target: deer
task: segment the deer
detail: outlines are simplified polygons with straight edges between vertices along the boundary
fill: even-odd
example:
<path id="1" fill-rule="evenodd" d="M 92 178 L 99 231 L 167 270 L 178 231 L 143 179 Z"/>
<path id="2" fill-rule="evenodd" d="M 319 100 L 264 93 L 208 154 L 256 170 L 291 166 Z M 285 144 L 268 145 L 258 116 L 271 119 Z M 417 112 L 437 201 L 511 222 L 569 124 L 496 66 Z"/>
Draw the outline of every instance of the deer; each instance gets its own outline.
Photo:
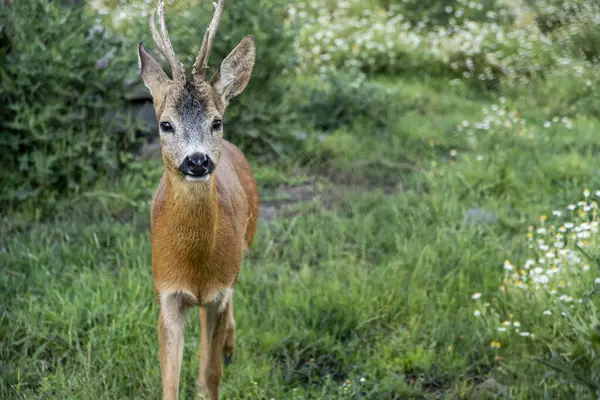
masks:
<path id="1" fill-rule="evenodd" d="M 256 54 L 255 38 L 246 35 L 221 63 L 219 69 L 207 81 L 208 60 L 224 6 L 224 0 L 214 3 L 214 14 L 202 40 L 190 77 L 186 77 L 183 64 L 179 61 L 172 46 L 165 21 L 164 2 L 160 0 L 150 19 L 150 30 L 157 48 L 170 64 L 172 79 L 140 42 L 138 48 L 140 74 L 151 95 L 158 125 L 164 171 L 152 201 L 151 212 L 151 244 L 154 293 L 159 306 L 158 339 L 163 400 L 178 399 L 184 340 L 185 313 L 188 308 L 198 305 L 201 328 L 200 349 L 200 368 L 197 384 L 198 395 L 211 400 L 219 399 L 223 364 L 230 364 L 234 350 L 235 324 L 233 309 L 233 289 L 240 272 L 243 255 L 252 243 L 256 232 L 259 207 L 258 187 L 248 161 L 237 147 L 223 138 L 223 117 L 229 102 L 243 91 L 248 83 L 254 66 Z M 156 13 L 160 26 L 160 34 L 156 27 Z"/>

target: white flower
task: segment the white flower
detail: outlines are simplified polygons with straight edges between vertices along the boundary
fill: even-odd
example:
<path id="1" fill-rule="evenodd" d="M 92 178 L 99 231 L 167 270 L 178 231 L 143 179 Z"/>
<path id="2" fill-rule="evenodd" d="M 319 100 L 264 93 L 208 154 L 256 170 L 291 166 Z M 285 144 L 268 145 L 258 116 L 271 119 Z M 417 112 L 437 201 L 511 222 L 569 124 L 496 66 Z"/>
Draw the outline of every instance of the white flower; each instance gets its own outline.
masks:
<path id="1" fill-rule="evenodd" d="M 482 161 L 484 158 L 484 156 L 482 155 L 477 155 L 476 158 L 477 161 Z"/>
<path id="2" fill-rule="evenodd" d="M 550 121 L 546 121 L 546 123 L 545 121 L 543 125 L 544 127 L 545 128 L 549 128 L 551 126 L 551 122 Z"/>
<path id="3" fill-rule="evenodd" d="M 543 273 L 544 271 L 544 269 L 540 267 L 536 267 L 533 272 L 538 275 Z"/>
<path id="4" fill-rule="evenodd" d="M 513 324 L 513 326 L 518 327 L 522 326 L 521 325 L 519 321 L 515 321 Z"/>
<path id="5" fill-rule="evenodd" d="M 505 332 L 506 330 L 506 328 L 504 327 L 499 327 L 497 330 L 501 332 Z"/>
<path id="6" fill-rule="evenodd" d="M 569 222 L 567 223 L 565 223 L 564 226 L 566 229 L 570 229 L 574 227 L 574 224 Z"/>
<path id="7" fill-rule="evenodd" d="M 475 300 L 479 299 L 482 295 L 481 293 L 477 292 L 472 295 L 472 299 Z"/>
<path id="8" fill-rule="evenodd" d="M 520 336 L 525 337 L 531 336 L 530 335 L 530 333 L 528 332 L 522 332 L 521 331 Z"/>
<path id="9" fill-rule="evenodd" d="M 589 197 L 590 193 L 588 189 L 585 189 L 583 193 L 583 194 L 585 198 Z"/>
<path id="10" fill-rule="evenodd" d="M 585 264 L 583 267 L 583 271 L 588 271 L 590 269 L 589 265 Z"/>
<path id="11" fill-rule="evenodd" d="M 551 310 L 547 310 L 543 312 L 543 315 L 552 315 L 552 311 Z"/>
<path id="12" fill-rule="evenodd" d="M 505 260 L 504 265 L 504 269 L 510 271 L 514 270 L 513 269 L 513 266 L 511 264 L 508 260 Z"/>
<path id="13" fill-rule="evenodd" d="M 576 206 L 577 205 L 571 204 L 570 203 L 567 207 L 568 209 L 572 211 L 573 210 L 575 210 Z"/>
<path id="14" fill-rule="evenodd" d="M 595 192 L 595 195 L 599 197 L 600 197 L 600 190 L 599 190 Z"/>
<path id="15" fill-rule="evenodd" d="M 360 382 L 364 382 L 367 380 L 363 377 L 361 377 L 360 380 Z"/>
<path id="16" fill-rule="evenodd" d="M 476 317 L 477 317 L 481 316 L 481 311 L 477 310 L 475 310 L 473 315 Z"/>
<path id="17" fill-rule="evenodd" d="M 594 282 L 596 284 L 600 284 L 600 278 L 596 278 Z"/>

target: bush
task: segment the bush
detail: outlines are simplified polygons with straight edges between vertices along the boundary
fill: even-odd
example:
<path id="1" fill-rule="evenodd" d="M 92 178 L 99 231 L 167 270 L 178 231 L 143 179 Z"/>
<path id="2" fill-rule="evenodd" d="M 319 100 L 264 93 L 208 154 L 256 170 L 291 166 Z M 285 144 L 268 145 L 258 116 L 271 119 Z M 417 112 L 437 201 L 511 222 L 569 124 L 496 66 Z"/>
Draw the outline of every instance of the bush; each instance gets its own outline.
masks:
<path id="1" fill-rule="evenodd" d="M 479 0 L 475 1 L 471 0 L 381 0 L 379 2 L 387 8 L 395 8 L 405 15 L 410 22 L 416 25 L 420 23 L 430 26 L 444 26 L 450 24 L 460 23 L 464 21 L 488 22 L 491 20 L 505 24 L 511 22 L 512 17 L 505 3 L 497 0 Z"/>
<path id="2" fill-rule="evenodd" d="M 529 4 L 536 13 L 536 22 L 540 29 L 552 37 L 558 45 L 571 52 L 574 57 L 582 55 L 589 60 L 597 62 L 600 55 L 600 3 L 588 0 L 528 0 Z"/>
<path id="3" fill-rule="evenodd" d="M 388 112 L 394 103 L 393 98 L 385 87 L 379 84 L 366 81 L 364 74 L 346 74 L 332 70 L 314 82 L 302 83 L 300 91 L 307 94 L 306 98 L 300 101 L 298 111 L 303 115 L 302 122 L 319 131 L 332 131 L 344 126 L 349 126 L 358 119 L 366 118 L 374 129 L 387 127 L 390 116 Z"/>
<path id="4" fill-rule="evenodd" d="M 0 121 L 0 150 L 3 154 L 1 163 L 3 171 L 0 177 L 0 203 L 13 204 L 29 199 L 33 200 L 84 187 L 103 175 L 117 170 L 122 149 L 130 144 L 130 135 L 114 135 L 103 117 L 121 106 L 120 96 L 126 65 L 120 55 L 123 49 L 123 42 L 98 32 L 95 15 L 89 15 L 79 6 L 67 7 L 54 0 L 14 1 L 11 7 L 0 8 L 0 31 L 4 33 L 0 50 L 0 104 L 4 105 Z"/>

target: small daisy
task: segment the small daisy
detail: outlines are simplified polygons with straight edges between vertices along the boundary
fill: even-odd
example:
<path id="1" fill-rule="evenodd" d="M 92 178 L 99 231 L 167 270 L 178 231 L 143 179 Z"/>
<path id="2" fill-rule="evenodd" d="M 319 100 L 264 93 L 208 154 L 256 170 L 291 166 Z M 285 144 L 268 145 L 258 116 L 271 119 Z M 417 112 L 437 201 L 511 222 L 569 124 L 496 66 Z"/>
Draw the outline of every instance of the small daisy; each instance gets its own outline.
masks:
<path id="1" fill-rule="evenodd" d="M 481 293 L 477 292 L 472 295 L 472 299 L 475 300 L 479 299 L 482 295 Z"/>

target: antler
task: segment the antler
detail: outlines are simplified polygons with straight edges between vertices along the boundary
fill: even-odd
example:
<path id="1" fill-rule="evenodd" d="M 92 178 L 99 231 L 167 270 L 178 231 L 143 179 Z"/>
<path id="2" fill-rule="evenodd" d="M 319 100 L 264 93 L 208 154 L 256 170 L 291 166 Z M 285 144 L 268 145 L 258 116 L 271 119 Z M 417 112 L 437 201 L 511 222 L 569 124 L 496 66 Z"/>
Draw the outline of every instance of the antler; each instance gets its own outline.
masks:
<path id="1" fill-rule="evenodd" d="M 178 59 L 171 43 L 165 21 L 164 8 L 164 4 L 163 0 L 159 0 L 157 10 L 153 11 L 150 20 L 150 29 L 154 40 L 158 48 L 163 55 L 168 60 L 172 70 L 173 80 L 180 83 L 185 83 L 185 73 L 183 65 Z M 158 33 L 155 23 L 155 17 L 157 11 L 158 15 L 162 36 Z"/>
<path id="2" fill-rule="evenodd" d="M 215 10 L 213 17 L 209 26 L 207 29 L 203 38 L 200 50 L 193 66 L 193 75 L 201 79 L 205 79 L 205 74 L 208 67 L 208 61 L 211 51 L 213 42 L 220 20 L 224 4 L 224 0 L 219 0 L 219 3 L 213 3 Z"/>

